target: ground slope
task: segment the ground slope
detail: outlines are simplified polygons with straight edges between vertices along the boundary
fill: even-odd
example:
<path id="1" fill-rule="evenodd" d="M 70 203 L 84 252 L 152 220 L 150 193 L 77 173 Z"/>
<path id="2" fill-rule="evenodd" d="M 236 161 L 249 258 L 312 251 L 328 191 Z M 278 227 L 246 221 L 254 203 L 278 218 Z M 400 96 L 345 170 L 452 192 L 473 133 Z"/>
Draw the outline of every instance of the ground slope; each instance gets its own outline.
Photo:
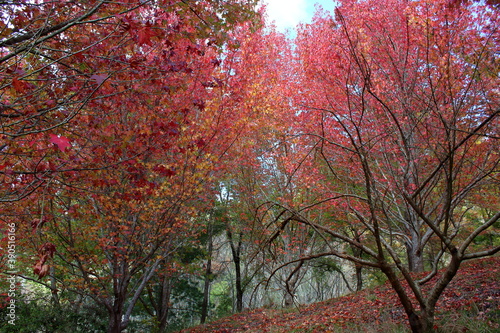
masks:
<path id="1" fill-rule="evenodd" d="M 275 333 L 284 332 L 288 333 L 297 332 L 352 332 L 405 330 L 406 319 L 398 300 L 388 283 L 378 287 L 369 289 L 334 299 L 301 307 L 293 310 L 257 309 L 249 312 L 245 312 L 221 319 L 212 323 L 184 330 L 183 333 L 198 333 L 213 332 L 217 333 L 248 332 L 254 333 L 265 332 Z M 436 320 L 440 330 L 448 332 L 500 332 L 500 257 L 470 261 L 464 264 L 459 272 L 438 302 Z M 468 317 L 468 324 L 464 323 L 463 317 Z"/>

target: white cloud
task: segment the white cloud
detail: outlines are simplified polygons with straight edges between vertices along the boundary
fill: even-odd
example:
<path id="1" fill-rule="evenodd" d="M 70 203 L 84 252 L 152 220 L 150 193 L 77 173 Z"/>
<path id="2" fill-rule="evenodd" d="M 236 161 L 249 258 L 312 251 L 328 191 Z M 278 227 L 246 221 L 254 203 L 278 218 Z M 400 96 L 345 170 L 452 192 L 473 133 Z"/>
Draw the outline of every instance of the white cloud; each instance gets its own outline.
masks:
<path id="1" fill-rule="evenodd" d="M 264 0 L 263 2 L 267 4 L 267 11 L 270 21 L 274 21 L 278 29 L 279 30 L 283 31 L 287 29 L 294 29 L 298 23 L 306 21 L 309 19 L 309 15 L 307 11 L 307 4 L 308 6 L 307 0 Z"/>

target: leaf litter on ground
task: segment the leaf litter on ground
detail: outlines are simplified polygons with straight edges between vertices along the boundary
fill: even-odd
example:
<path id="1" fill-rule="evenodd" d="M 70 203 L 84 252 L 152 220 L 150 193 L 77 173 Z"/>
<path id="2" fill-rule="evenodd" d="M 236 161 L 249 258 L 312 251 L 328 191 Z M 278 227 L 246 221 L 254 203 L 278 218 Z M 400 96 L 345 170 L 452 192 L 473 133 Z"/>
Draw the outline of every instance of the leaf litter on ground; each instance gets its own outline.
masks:
<path id="1" fill-rule="evenodd" d="M 374 327 L 382 327 L 385 322 L 390 321 L 395 325 L 400 325 L 409 329 L 406 316 L 395 293 L 387 282 L 377 287 L 365 289 L 361 291 L 325 301 L 302 306 L 292 309 L 277 309 L 261 308 L 232 315 L 207 324 L 183 330 L 182 333 L 205 333 L 209 332 L 220 333 L 247 332 L 257 333 L 264 332 L 276 333 L 285 332 L 333 332 L 355 326 L 370 325 Z M 445 315 L 453 319 L 460 313 L 470 311 L 474 316 L 473 320 L 478 320 L 484 322 L 494 330 L 500 331 L 500 256 L 465 262 L 451 283 L 441 296 L 436 309 L 436 319 L 437 323 Z M 439 276 L 439 275 L 422 287 L 425 292 Z"/>

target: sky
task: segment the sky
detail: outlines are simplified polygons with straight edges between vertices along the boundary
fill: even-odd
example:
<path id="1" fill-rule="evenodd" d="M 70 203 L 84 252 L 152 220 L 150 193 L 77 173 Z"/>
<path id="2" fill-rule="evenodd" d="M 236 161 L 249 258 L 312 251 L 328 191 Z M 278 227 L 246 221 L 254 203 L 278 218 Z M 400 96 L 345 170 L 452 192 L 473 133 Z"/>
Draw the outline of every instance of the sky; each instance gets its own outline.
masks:
<path id="1" fill-rule="evenodd" d="M 284 32 L 288 29 L 293 30 L 300 22 L 310 23 L 315 10 L 315 4 L 318 3 L 327 11 L 333 12 L 334 4 L 334 0 L 260 0 L 267 3 L 267 10 L 269 19 L 275 21 L 277 27 L 279 31 Z"/>

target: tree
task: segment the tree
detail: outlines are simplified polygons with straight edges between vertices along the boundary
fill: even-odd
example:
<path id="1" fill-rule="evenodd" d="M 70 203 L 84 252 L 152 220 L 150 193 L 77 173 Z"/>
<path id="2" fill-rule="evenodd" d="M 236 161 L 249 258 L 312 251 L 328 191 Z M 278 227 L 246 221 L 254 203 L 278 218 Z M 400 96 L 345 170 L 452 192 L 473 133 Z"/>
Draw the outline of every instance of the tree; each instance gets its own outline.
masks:
<path id="1" fill-rule="evenodd" d="M 498 197 L 489 197 L 487 201 L 474 201 L 480 192 L 487 196 L 492 185 L 498 187 L 499 155 L 498 121 L 500 112 L 497 84 L 498 22 L 493 9 L 479 4 L 452 6 L 445 1 L 432 2 L 418 1 L 343 1 L 335 14 L 335 19 L 318 15 L 312 25 L 304 26 L 297 39 L 298 64 L 303 76 L 294 122 L 296 146 L 302 147 L 290 161 L 290 169 L 306 169 L 318 196 L 317 200 L 291 208 L 287 202 L 277 203 L 285 217 L 276 234 L 292 221 L 304 224 L 323 235 L 326 241 L 339 239 L 363 252 L 362 257 L 348 253 L 345 249 L 333 249 L 294 261 L 332 255 L 380 270 L 387 277 L 405 309 L 411 329 L 415 332 L 432 332 L 436 302 L 465 260 L 491 255 L 500 251 L 498 245 L 471 250 L 472 242 L 500 219 Z M 466 211 L 480 209 L 487 206 L 495 212 L 475 226 L 467 217 Z M 331 221 L 321 221 L 307 215 L 313 210 L 330 212 Z M 425 258 L 432 267 L 432 271 L 421 279 L 411 273 L 421 271 L 426 263 Z M 433 257 L 424 257 L 431 243 L 438 244 L 439 250 Z M 350 235 L 338 230 L 347 223 L 358 232 Z M 445 272 L 435 279 L 437 269 L 442 266 Z M 301 181 L 297 172 L 297 185 Z"/>
<path id="2" fill-rule="evenodd" d="M 289 78 L 293 75 L 287 58 L 291 57 L 291 49 L 284 36 L 276 32 L 273 28 L 267 29 L 262 28 L 252 31 L 245 27 L 234 31 L 232 36 L 239 46 L 230 50 L 220 68 L 227 76 L 226 98 L 221 98 L 221 108 L 236 110 L 227 123 L 237 134 L 228 145 L 227 156 L 222 167 L 224 171 L 219 180 L 217 209 L 221 212 L 226 228 L 226 237 L 234 266 L 234 292 L 235 296 L 234 309 L 241 312 L 245 306 L 245 293 L 256 276 L 261 273 L 262 263 L 256 263 L 257 253 L 261 250 L 260 243 L 264 230 L 260 224 L 255 222 L 258 203 L 261 194 L 266 195 L 266 179 L 271 171 L 265 169 L 266 159 L 270 150 L 274 148 L 280 134 L 279 129 L 288 125 L 283 121 L 284 113 L 288 108 L 289 102 L 284 92 L 287 88 Z"/>
<path id="3" fill-rule="evenodd" d="M 294 67 L 291 45 L 285 37 L 274 31 L 272 27 L 267 30 L 259 30 L 246 35 L 246 31 L 236 31 L 235 36 L 239 42 L 239 48 L 229 53 L 222 66 L 226 73 L 231 73 L 228 95 L 225 106 L 239 111 L 240 117 L 232 121 L 231 125 L 237 128 L 239 135 L 228 151 L 228 157 L 225 161 L 226 173 L 221 179 L 220 202 L 226 211 L 227 237 L 234 266 L 235 309 L 239 311 L 245 306 L 257 306 L 263 302 L 271 303 L 283 303 L 290 307 L 297 299 L 295 293 L 305 285 L 308 263 L 298 266 L 293 274 L 295 267 L 286 272 L 274 272 L 275 268 L 298 253 L 307 253 L 316 242 L 308 237 L 302 226 L 287 228 L 287 235 L 278 237 L 282 243 L 270 252 L 264 249 L 270 235 L 267 226 L 278 225 L 282 216 L 268 206 L 261 204 L 271 201 L 281 200 L 293 205 L 306 201 L 305 197 L 314 196 L 314 192 L 309 189 L 292 189 L 288 186 L 295 173 L 293 168 L 288 169 L 290 156 L 287 152 L 294 149 L 294 143 L 286 142 L 294 117 L 289 110 L 294 109 L 291 96 L 300 90 Z M 274 294 L 268 290 L 263 291 L 268 301 L 255 297 L 267 282 L 271 289 L 276 288 L 282 292 L 275 300 Z M 274 279 L 268 281 L 266 274 L 274 274 Z M 254 285 L 250 298 L 247 291 Z M 302 178 L 305 184 L 312 179 Z"/>
<path id="4" fill-rule="evenodd" d="M 244 22 L 250 25 L 254 16 L 253 1 L 219 1 L 215 2 L 151 1 L 110 3 L 106 1 L 34 3 L 28 1 L 2 5 L 5 28 L 2 33 L 0 61 L 4 91 L 0 116 L 2 127 L 0 173 L 2 177 L 0 200 L 5 203 L 2 209 L 2 223 L 15 222 L 19 231 L 34 232 L 38 237 L 19 241 L 29 245 L 39 256 L 33 272 L 40 278 L 49 275 L 60 278 L 72 275 L 73 279 L 58 281 L 65 287 L 90 297 L 107 309 L 110 317 L 108 332 L 118 332 L 126 328 L 135 303 L 162 261 L 170 256 L 172 239 L 187 226 L 192 214 L 192 202 L 203 199 L 203 187 L 220 155 L 215 137 L 222 129 L 213 119 L 224 117 L 218 108 L 205 108 L 222 83 L 217 79 L 220 54 L 230 28 Z M 57 262 L 57 272 L 50 274 L 50 262 Z"/>

